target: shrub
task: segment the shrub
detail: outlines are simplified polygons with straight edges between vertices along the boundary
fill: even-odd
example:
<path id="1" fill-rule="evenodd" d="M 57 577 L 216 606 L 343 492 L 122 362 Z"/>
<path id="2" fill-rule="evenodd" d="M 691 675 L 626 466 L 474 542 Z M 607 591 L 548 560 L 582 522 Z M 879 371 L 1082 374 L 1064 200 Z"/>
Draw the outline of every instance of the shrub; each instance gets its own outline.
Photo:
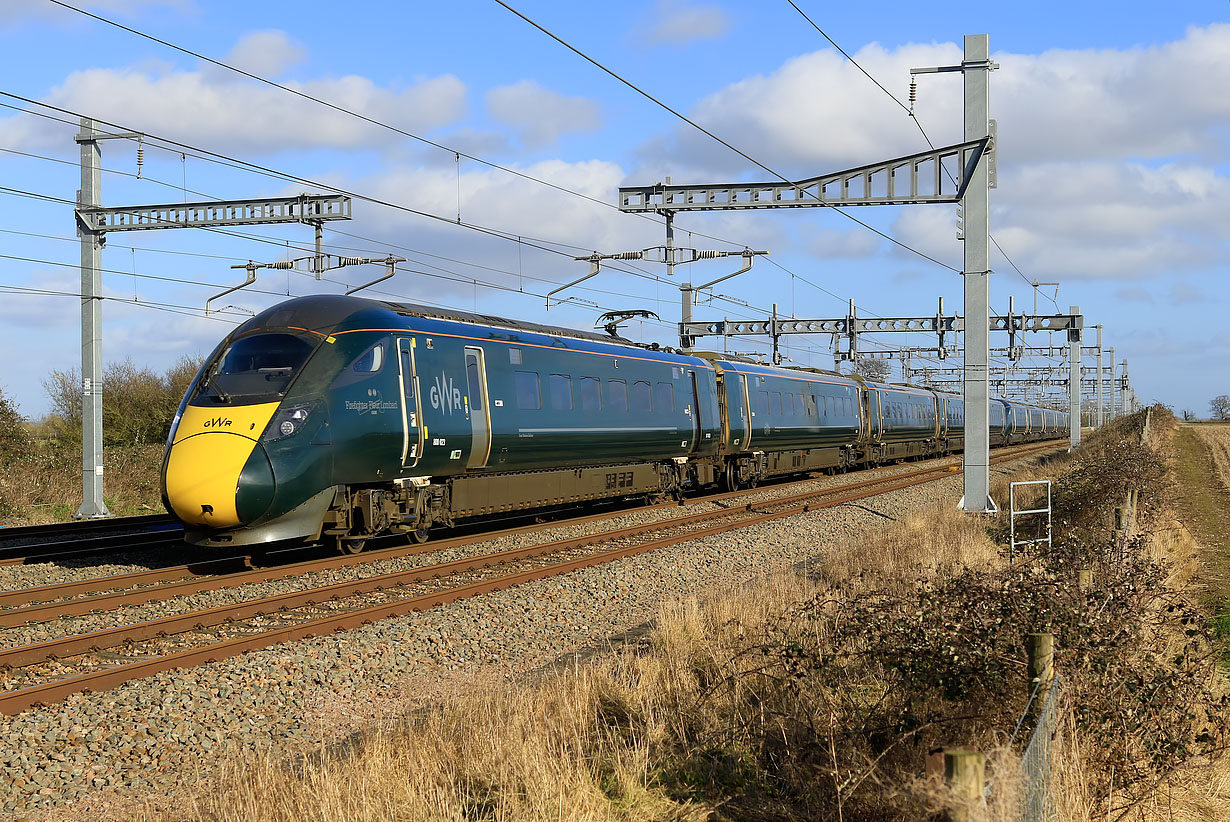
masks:
<path id="1" fill-rule="evenodd" d="M 183 356 L 161 376 L 148 368 L 138 368 L 129 360 L 111 363 L 105 368 L 103 379 L 103 428 L 105 445 L 129 445 L 160 444 L 166 439 L 173 416 L 190 382 L 201 365 L 202 358 Z M 51 411 L 44 425 L 56 441 L 64 446 L 80 444 L 82 407 L 79 370 L 73 368 L 66 370 L 53 370 L 43 384 L 51 403 Z"/>

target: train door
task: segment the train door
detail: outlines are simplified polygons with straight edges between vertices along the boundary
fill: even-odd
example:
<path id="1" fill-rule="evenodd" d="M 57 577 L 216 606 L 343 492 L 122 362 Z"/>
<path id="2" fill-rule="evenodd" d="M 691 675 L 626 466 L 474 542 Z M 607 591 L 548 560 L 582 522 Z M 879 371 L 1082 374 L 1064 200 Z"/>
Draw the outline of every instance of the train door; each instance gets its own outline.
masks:
<path id="1" fill-rule="evenodd" d="M 466 466 L 468 469 L 486 467 L 489 458 L 491 447 L 491 425 L 483 348 L 468 346 L 464 348 L 468 391 L 466 412 L 471 424 L 471 447 Z"/>
<path id="2" fill-rule="evenodd" d="M 691 417 L 692 429 L 691 446 L 689 450 L 693 453 L 699 448 L 702 428 L 701 423 L 701 407 L 697 377 L 695 370 L 689 370 L 691 384 L 692 410 Z"/>
<path id="3" fill-rule="evenodd" d="M 397 342 L 399 369 L 399 381 L 402 399 L 403 446 L 401 463 L 403 467 L 414 467 L 422 456 L 424 445 L 424 422 L 421 417 L 420 393 L 415 364 L 415 342 L 413 338 L 398 338 Z"/>
<path id="4" fill-rule="evenodd" d="M 747 378 L 746 374 L 739 374 L 738 376 L 740 383 L 741 394 L 743 398 L 743 406 L 742 413 L 743 431 L 742 450 L 749 450 L 751 445 L 753 428 L 752 421 L 752 407 L 750 401 L 750 397 Z"/>

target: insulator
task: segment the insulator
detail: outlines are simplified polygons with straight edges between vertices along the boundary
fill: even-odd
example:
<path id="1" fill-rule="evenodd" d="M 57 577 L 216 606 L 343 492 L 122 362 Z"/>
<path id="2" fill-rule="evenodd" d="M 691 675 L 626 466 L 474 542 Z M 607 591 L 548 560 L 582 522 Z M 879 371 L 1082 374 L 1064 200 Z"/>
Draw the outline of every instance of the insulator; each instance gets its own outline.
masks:
<path id="1" fill-rule="evenodd" d="M 144 153 L 143 143 L 139 142 L 136 155 L 136 159 L 137 171 L 136 175 L 139 180 L 142 176 L 142 172 Z"/>
<path id="2" fill-rule="evenodd" d="M 346 266 L 363 264 L 367 262 L 366 258 L 354 257 L 340 257 L 338 260 L 338 266 Z"/>
<path id="3" fill-rule="evenodd" d="M 271 269 L 284 270 L 295 269 L 296 261 L 290 260 L 292 261 L 277 261 L 267 265 L 266 267 Z"/>
<path id="4" fill-rule="evenodd" d="M 909 98 L 910 110 L 912 111 L 916 102 L 917 96 L 917 80 L 912 79 L 910 83 L 909 94 Z"/>
<path id="5" fill-rule="evenodd" d="M 714 259 L 726 256 L 726 252 L 714 250 L 698 250 L 696 253 L 696 259 Z"/>

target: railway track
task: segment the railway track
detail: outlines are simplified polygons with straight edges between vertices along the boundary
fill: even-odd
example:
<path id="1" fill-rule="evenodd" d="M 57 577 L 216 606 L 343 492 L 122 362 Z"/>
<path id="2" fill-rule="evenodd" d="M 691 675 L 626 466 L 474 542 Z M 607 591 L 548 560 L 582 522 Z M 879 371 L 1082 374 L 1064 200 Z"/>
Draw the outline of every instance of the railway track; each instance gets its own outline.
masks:
<path id="1" fill-rule="evenodd" d="M 720 504 L 716 510 L 689 513 L 609 531 L 315 586 L 214 608 L 191 611 L 0 650 L 0 668 L 7 669 L 0 694 L 0 711 L 10 714 L 63 699 L 75 692 L 104 689 L 157 672 L 215 661 L 282 642 L 351 629 L 374 620 L 401 615 L 727 531 L 819 509 L 832 507 L 953 475 L 952 465 L 932 465 L 902 474 L 874 477 L 837 487 L 804 491 L 750 503 L 738 501 L 757 492 L 733 492 L 696 500 Z M 228 573 L 220 560 L 214 576 L 199 578 L 185 566 L 0 594 L 0 628 L 106 609 L 115 609 L 259 581 L 296 577 L 403 556 L 441 551 L 507 534 L 555 527 L 555 523 L 364 554 Z M 995 456 L 992 465 L 1060 447 L 1048 443 L 1017 448 Z M 620 510 L 579 520 L 599 520 L 628 513 Z"/>
<path id="2" fill-rule="evenodd" d="M 156 550 L 182 541 L 183 530 L 179 523 L 167 514 L 125 517 L 7 528 L 0 528 L 0 566 L 71 560 L 121 551 Z"/>

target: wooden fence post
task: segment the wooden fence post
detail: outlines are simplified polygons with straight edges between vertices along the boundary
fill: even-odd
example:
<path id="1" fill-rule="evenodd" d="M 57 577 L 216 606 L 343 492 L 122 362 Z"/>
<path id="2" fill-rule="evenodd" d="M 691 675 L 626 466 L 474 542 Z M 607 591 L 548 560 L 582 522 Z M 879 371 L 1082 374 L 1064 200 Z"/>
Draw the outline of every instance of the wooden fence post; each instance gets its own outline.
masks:
<path id="1" fill-rule="evenodd" d="M 1036 725 L 1049 691 L 1054 674 L 1053 659 L 1054 637 L 1049 633 L 1029 633 L 1026 639 L 1028 666 L 1027 696 L 1033 697 L 1026 712 L 1027 722 L 1031 728 Z"/>
<path id="2" fill-rule="evenodd" d="M 951 797 L 945 816 L 948 822 L 967 822 L 974 818 L 973 810 L 982 805 L 985 773 L 985 756 L 978 751 L 959 749 L 949 749 L 944 751 L 944 773 L 945 783 L 951 791 Z"/>

